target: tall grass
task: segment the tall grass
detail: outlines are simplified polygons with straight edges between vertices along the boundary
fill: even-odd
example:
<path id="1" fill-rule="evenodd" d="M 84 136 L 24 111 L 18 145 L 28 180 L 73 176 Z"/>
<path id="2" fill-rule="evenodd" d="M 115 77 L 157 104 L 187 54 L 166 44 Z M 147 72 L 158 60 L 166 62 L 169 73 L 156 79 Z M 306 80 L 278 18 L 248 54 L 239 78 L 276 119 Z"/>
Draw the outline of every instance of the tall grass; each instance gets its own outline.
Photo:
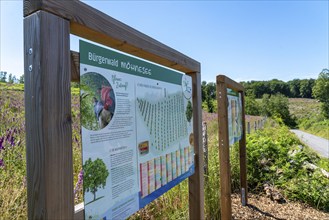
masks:
<path id="1" fill-rule="evenodd" d="M 297 119 L 299 129 L 318 136 L 325 138 L 329 140 L 329 120 L 324 118 L 324 117 L 321 112 L 321 103 L 313 99 L 301 99 L 303 98 L 297 99 L 289 99 L 289 109 L 290 111 Z"/>
<path id="2" fill-rule="evenodd" d="M 279 126 L 274 123 L 268 123 L 266 128 L 253 133 L 247 136 L 248 181 L 250 192 L 261 192 L 263 183 L 269 182 L 283 190 L 288 198 L 305 202 L 323 210 L 329 211 L 329 180 L 322 176 L 319 170 L 311 171 L 304 168 L 304 162 L 313 163 L 329 171 L 329 160 L 319 158 L 316 154 L 304 147 L 300 149 L 301 143 L 289 132 L 288 128 Z M 0 89 L 0 116 L 1 120 L 0 129 L 0 218 L 7 219 L 27 219 L 26 181 L 24 99 L 23 91 L 17 90 Z M 205 200 L 204 210 L 206 219 L 220 219 L 219 203 L 220 193 L 220 186 L 218 140 L 218 128 L 216 114 L 202 118 L 208 122 L 208 166 L 209 174 L 205 176 L 205 186 L 204 190 Z M 187 179 L 132 216 L 130 219 L 189 219 L 189 202 L 188 181 Z M 81 170 L 81 150 L 80 127 L 79 94 L 75 89 L 72 93 L 72 115 L 74 176 L 75 198 L 76 204 L 83 201 L 82 188 L 79 184 L 79 174 Z M 239 190 L 239 160 L 238 145 L 234 145 L 230 150 L 232 191 Z M 298 152 L 291 156 L 293 151 Z"/>
<path id="3" fill-rule="evenodd" d="M 0 92 L 0 178 L 0 219 L 27 219 L 27 192 L 26 188 L 27 184 L 26 179 L 25 127 L 24 89 L 23 85 L 11 84 L 5 84 L 1 83 Z M 72 138 L 74 174 L 75 200 L 75 204 L 82 202 L 82 188 L 81 184 L 77 184 L 79 175 L 81 168 L 81 151 L 80 130 L 79 117 L 80 119 L 79 106 L 79 96 L 73 93 L 72 100 L 72 127 L 73 133 Z"/>

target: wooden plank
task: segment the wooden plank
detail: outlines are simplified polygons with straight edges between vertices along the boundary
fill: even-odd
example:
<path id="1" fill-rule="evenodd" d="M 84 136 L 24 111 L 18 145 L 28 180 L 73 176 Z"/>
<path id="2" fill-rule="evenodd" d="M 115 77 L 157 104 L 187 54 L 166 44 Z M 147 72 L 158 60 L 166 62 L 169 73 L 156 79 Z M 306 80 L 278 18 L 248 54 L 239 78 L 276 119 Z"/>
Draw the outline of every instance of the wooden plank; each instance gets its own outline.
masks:
<path id="1" fill-rule="evenodd" d="M 42 4 L 41 5 L 41 1 L 29 0 L 24 0 L 23 9 L 23 14 L 25 15 L 24 17 L 33 13 L 40 9 Z"/>
<path id="2" fill-rule="evenodd" d="M 241 140 L 239 142 L 240 170 L 240 177 L 241 197 L 241 202 L 243 206 L 246 206 L 248 202 L 248 196 L 247 177 L 247 168 L 246 149 L 246 138 L 245 119 L 245 105 L 244 92 L 241 92 L 242 110 L 242 125 L 243 131 Z M 248 130 L 250 130 L 250 125 L 248 121 Z"/>
<path id="3" fill-rule="evenodd" d="M 217 76 L 217 83 L 216 87 L 217 93 L 218 120 L 218 125 L 219 149 L 220 171 L 220 191 L 221 193 L 220 200 L 221 218 L 222 220 L 231 219 L 232 214 L 231 201 L 231 184 L 229 147 L 228 121 L 228 114 L 227 105 L 228 107 L 227 98 L 227 88 L 225 82 L 221 81 L 221 76 Z"/>
<path id="4" fill-rule="evenodd" d="M 70 55 L 71 59 L 71 81 L 76 82 L 80 82 L 80 62 L 79 53 L 74 51 L 71 51 Z"/>
<path id="5" fill-rule="evenodd" d="M 199 220 L 205 219 L 204 214 L 204 168 L 203 150 L 202 139 L 202 113 L 201 106 L 202 102 L 201 97 L 201 75 L 198 73 L 194 73 L 192 74 L 188 74 L 192 77 L 193 91 L 192 97 L 193 107 L 193 125 L 194 141 L 195 163 L 195 174 L 189 177 L 189 218 L 191 219 L 201 219 Z"/>
<path id="6" fill-rule="evenodd" d="M 46 12 L 40 11 L 32 14 L 24 19 L 24 44 L 25 96 L 26 142 L 27 174 L 28 215 L 29 219 L 73 219 L 73 206 L 74 202 L 73 193 L 72 137 L 71 118 L 70 67 L 69 22 L 66 20 Z"/>
<path id="7" fill-rule="evenodd" d="M 229 88 L 235 90 L 236 92 L 240 92 L 244 91 L 244 87 L 240 84 L 236 82 L 228 77 L 224 75 L 218 75 L 217 78 L 217 82 L 224 83 L 226 84 L 227 88 Z"/>
<path id="8" fill-rule="evenodd" d="M 40 0 L 24 0 L 24 16 L 28 16 L 32 12 L 39 10 L 45 10 L 69 20 L 71 25 L 71 33 L 76 35 L 105 45 L 113 48 L 157 63 L 186 73 L 196 72 L 200 73 L 200 63 L 181 53 L 165 45 L 109 16 L 89 6 L 82 2 L 76 0 L 66 1 Z M 31 2 L 39 2 L 35 3 L 31 4 Z"/>

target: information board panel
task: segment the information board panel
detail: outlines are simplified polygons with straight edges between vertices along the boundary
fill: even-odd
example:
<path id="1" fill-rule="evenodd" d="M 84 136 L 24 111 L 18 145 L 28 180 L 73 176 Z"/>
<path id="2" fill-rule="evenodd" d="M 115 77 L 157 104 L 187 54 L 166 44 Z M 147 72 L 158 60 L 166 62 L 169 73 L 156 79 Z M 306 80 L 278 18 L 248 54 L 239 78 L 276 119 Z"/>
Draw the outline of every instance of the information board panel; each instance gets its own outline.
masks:
<path id="1" fill-rule="evenodd" d="M 236 142 L 240 140 L 242 136 L 242 103 L 241 94 L 233 90 L 228 88 L 227 90 L 228 106 L 228 120 L 229 140 L 229 144 L 232 145 Z"/>
<path id="2" fill-rule="evenodd" d="M 173 70 L 127 55 L 82 41 L 80 41 L 81 124 L 83 156 L 85 219 L 122 219 L 126 218 L 176 185 L 194 173 L 193 121 L 192 116 L 192 81 L 191 77 Z"/>

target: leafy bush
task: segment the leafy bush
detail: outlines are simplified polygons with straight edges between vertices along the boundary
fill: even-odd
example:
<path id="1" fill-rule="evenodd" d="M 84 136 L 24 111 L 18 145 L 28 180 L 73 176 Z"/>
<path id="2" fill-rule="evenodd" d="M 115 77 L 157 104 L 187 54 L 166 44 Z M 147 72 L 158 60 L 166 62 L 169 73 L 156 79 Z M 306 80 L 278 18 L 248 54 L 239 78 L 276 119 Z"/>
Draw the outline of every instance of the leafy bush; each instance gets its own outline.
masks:
<path id="1" fill-rule="evenodd" d="M 253 96 L 245 96 L 245 114 L 250 115 L 260 115 L 260 106 L 259 104 Z"/>
<path id="2" fill-rule="evenodd" d="M 314 97 L 318 99 L 322 104 L 322 112 L 325 118 L 329 119 L 329 69 L 323 69 L 321 73 L 319 74 L 318 78 L 315 82 L 315 84 L 313 88 L 313 93 Z"/>
<path id="3" fill-rule="evenodd" d="M 269 183 L 282 190 L 287 198 L 293 200 L 298 200 L 309 204 L 322 210 L 329 211 L 329 179 L 322 175 L 319 169 L 313 171 L 308 169 L 304 164 L 311 163 L 329 171 L 329 160 L 324 158 L 319 158 L 316 153 L 303 146 L 301 142 L 284 126 L 272 125 L 272 127 L 266 127 L 266 129 L 258 131 L 247 136 L 247 169 L 248 185 L 249 191 L 257 193 L 262 191 L 264 183 Z M 238 146 L 233 147 L 233 154 L 237 154 L 238 150 Z M 233 162 L 231 166 L 238 166 L 238 163 Z M 238 167 L 233 167 L 232 170 L 238 170 Z M 233 175 L 234 178 L 239 178 L 239 176 Z M 239 181 L 233 179 L 232 182 Z"/>
<path id="4" fill-rule="evenodd" d="M 272 95 L 264 94 L 261 103 L 261 113 L 266 116 L 274 118 L 280 118 L 283 120 L 284 124 L 290 127 L 294 127 L 297 125 L 296 122 L 296 118 L 291 115 L 289 109 L 289 105 L 288 98 L 281 94 Z"/>

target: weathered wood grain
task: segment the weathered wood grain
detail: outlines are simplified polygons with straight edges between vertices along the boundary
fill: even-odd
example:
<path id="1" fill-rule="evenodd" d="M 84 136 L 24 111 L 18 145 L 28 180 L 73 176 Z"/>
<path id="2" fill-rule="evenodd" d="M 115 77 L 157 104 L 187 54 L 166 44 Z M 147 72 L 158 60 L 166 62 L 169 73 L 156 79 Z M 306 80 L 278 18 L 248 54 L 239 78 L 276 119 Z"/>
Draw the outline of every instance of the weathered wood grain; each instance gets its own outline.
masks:
<path id="1" fill-rule="evenodd" d="M 240 182 L 241 198 L 241 202 L 243 206 L 247 205 L 248 203 L 248 199 L 247 174 L 247 167 L 246 148 L 246 135 L 245 116 L 245 97 L 244 99 L 245 94 L 244 92 L 240 90 L 242 102 L 242 128 L 243 128 L 241 141 L 240 139 L 239 143 L 239 147 L 240 167 Z M 248 129 L 250 132 L 250 125 L 248 121 Z"/>
<path id="2" fill-rule="evenodd" d="M 24 64 L 25 86 L 26 149 L 27 169 L 28 219 L 73 219 L 74 206 L 73 193 L 72 139 L 71 117 L 70 72 L 70 68 L 69 21 L 43 11 L 39 11 L 30 15 L 24 19 Z"/>
<path id="3" fill-rule="evenodd" d="M 74 51 L 71 51 L 70 55 L 71 59 L 71 81 L 76 82 L 80 82 L 80 62 L 79 53 Z"/>
<path id="4" fill-rule="evenodd" d="M 217 83 L 216 87 L 217 95 L 218 119 L 218 125 L 219 149 L 220 171 L 220 200 L 221 220 L 227 220 L 231 219 L 232 214 L 231 201 L 231 171 L 230 167 L 229 144 L 228 119 L 228 112 L 227 108 L 228 104 L 227 99 L 227 86 L 225 82 L 225 77 L 221 76 L 217 76 Z"/>
<path id="5" fill-rule="evenodd" d="M 41 0 L 24 0 L 24 16 L 27 16 L 31 13 L 37 10 L 44 10 L 69 20 L 71 25 L 71 33 L 76 35 L 105 45 L 119 50 L 157 63 L 186 73 L 196 72 L 200 73 L 200 63 L 146 35 L 111 17 L 77 0 L 65 1 Z"/>
<path id="6" fill-rule="evenodd" d="M 193 125 L 194 141 L 195 163 L 195 173 L 189 177 L 189 213 L 190 219 L 199 219 L 201 220 L 205 218 L 204 215 L 204 168 L 203 146 L 202 141 L 202 119 L 201 102 L 202 104 L 201 95 L 201 77 L 200 73 L 192 73 L 194 74 L 189 74 L 192 78 L 192 82 L 193 90 L 192 88 L 193 95 L 192 93 L 193 111 Z"/>
<path id="7" fill-rule="evenodd" d="M 226 84 L 227 88 L 233 89 L 234 90 L 238 92 L 240 91 L 244 91 L 244 87 L 240 84 L 236 82 L 228 77 L 224 75 L 218 75 L 217 78 L 217 82 L 224 83 Z"/>

